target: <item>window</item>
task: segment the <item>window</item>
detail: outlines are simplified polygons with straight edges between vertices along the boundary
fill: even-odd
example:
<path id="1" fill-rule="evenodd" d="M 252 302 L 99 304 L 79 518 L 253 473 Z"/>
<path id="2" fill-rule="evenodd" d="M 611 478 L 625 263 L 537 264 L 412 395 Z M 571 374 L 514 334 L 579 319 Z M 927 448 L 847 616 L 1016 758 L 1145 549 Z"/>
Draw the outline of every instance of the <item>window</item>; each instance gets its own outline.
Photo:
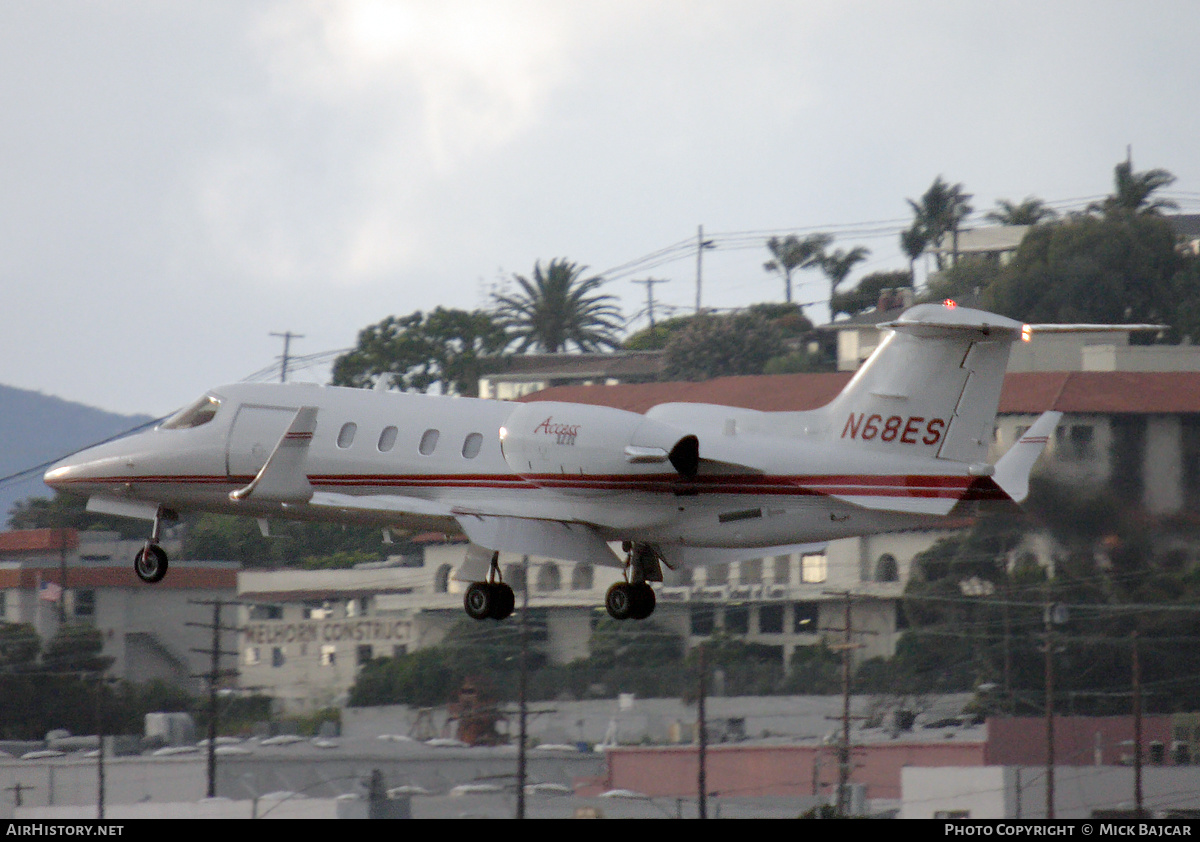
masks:
<path id="1" fill-rule="evenodd" d="M 827 579 L 827 558 L 823 555 L 803 555 L 802 562 L 801 576 L 802 582 L 811 584 L 818 583 L 824 583 Z"/>
<path id="2" fill-rule="evenodd" d="M 285 662 L 285 651 L 283 647 L 273 647 L 272 652 L 272 667 L 275 668 L 282 667 Z"/>
<path id="3" fill-rule="evenodd" d="M 553 563 L 549 563 L 540 566 L 538 572 L 536 580 L 536 588 L 540 591 L 557 591 L 561 589 L 561 576 L 558 565 Z"/>
<path id="4" fill-rule="evenodd" d="M 201 426 L 212 420 L 220 406 L 220 399 L 207 395 L 180 411 L 160 425 L 160 429 L 172 430 L 177 429 L 187 429 Z"/>
<path id="5" fill-rule="evenodd" d="M 779 604 L 765 604 L 758 607 L 759 632 L 763 634 L 782 634 L 784 618 L 783 613 L 783 606 Z"/>
<path id="6" fill-rule="evenodd" d="M 594 574 L 592 566 L 588 564 L 576 564 L 572 572 L 571 590 L 590 590 L 593 586 Z"/>
<path id="7" fill-rule="evenodd" d="M 357 429 L 356 423 L 352 422 L 348 422 L 342 426 L 337 438 L 337 446 L 342 449 L 347 449 L 352 445 Z"/>
<path id="8" fill-rule="evenodd" d="M 476 432 L 468 435 L 464 441 L 462 452 L 463 457 L 467 459 L 474 459 L 480 454 L 483 438 L 482 434 Z"/>
<path id="9" fill-rule="evenodd" d="M 899 580 L 897 561 L 893 555 L 886 553 L 880 556 L 876 564 L 874 578 L 876 582 L 895 582 Z"/>
<path id="10" fill-rule="evenodd" d="M 94 590 L 87 589 L 74 591 L 74 613 L 76 617 L 93 617 L 95 614 L 95 599 L 96 595 Z"/>
<path id="11" fill-rule="evenodd" d="M 735 634 L 747 634 L 749 631 L 749 607 L 745 605 L 736 605 L 725 608 L 725 631 Z"/>
<path id="12" fill-rule="evenodd" d="M 729 578 L 729 564 L 723 562 L 707 566 L 706 571 L 706 585 L 715 586 L 728 584 Z"/>
<path id="13" fill-rule="evenodd" d="M 525 570 L 521 564 L 509 564 L 504 567 L 503 579 L 516 592 L 522 592 L 526 587 Z"/>
<path id="14" fill-rule="evenodd" d="M 452 570 L 452 566 L 448 564 L 442 564 L 435 573 L 434 586 L 435 593 L 447 593 L 449 590 L 449 583 Z"/>
<path id="15" fill-rule="evenodd" d="M 260 662 L 260 650 L 256 647 L 250 647 L 245 650 L 244 657 L 244 662 L 246 666 L 257 666 Z"/>
<path id="16" fill-rule="evenodd" d="M 380 452 L 388 452 L 392 450 L 396 441 L 398 433 L 397 427 L 393 426 L 388 426 L 383 429 L 380 435 L 377 447 Z"/>
<path id="17" fill-rule="evenodd" d="M 1092 425 L 1075 425 L 1056 427 L 1056 446 L 1061 459 L 1076 461 L 1090 459 L 1093 455 L 1093 446 L 1094 430 Z"/>
<path id="18" fill-rule="evenodd" d="M 755 584 L 762 581 L 763 569 L 763 558 L 743 561 L 739 563 L 738 582 L 743 585 Z"/>
<path id="19" fill-rule="evenodd" d="M 714 629 L 714 608 L 710 605 L 693 606 L 690 617 L 690 630 L 692 635 L 697 636 L 707 636 L 712 634 Z"/>
<path id="20" fill-rule="evenodd" d="M 279 620 L 283 619 L 283 609 L 281 605 L 261 604 L 251 606 L 249 613 L 251 620 Z"/>
<path id="21" fill-rule="evenodd" d="M 361 666 L 371 661 L 373 653 L 371 645 L 367 644 L 365 645 L 358 645 L 356 648 L 356 660 L 358 665 Z"/>
<path id="22" fill-rule="evenodd" d="M 818 632 L 818 613 L 819 609 L 817 603 L 794 603 L 793 608 L 793 633 L 814 634 Z"/>
<path id="23" fill-rule="evenodd" d="M 791 555 L 780 555 L 773 558 L 774 572 L 774 583 L 778 585 L 783 585 L 790 584 L 791 578 Z"/>
<path id="24" fill-rule="evenodd" d="M 427 429 L 422 436 L 419 446 L 419 451 L 421 455 L 428 456 L 433 454 L 436 448 L 440 434 L 439 430 L 433 429 Z"/>
<path id="25" fill-rule="evenodd" d="M 320 656 L 320 666 L 332 666 L 336 665 L 336 656 L 337 646 L 331 645 L 321 645 Z"/>

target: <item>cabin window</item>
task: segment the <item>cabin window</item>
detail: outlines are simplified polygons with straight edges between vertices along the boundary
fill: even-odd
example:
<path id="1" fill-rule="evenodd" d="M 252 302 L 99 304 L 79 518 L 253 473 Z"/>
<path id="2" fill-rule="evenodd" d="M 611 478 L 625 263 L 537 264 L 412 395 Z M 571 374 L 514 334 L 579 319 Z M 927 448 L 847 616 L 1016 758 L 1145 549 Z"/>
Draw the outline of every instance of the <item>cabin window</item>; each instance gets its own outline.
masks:
<path id="1" fill-rule="evenodd" d="M 160 425 L 160 429 L 187 429 L 197 427 L 207 423 L 212 420 L 220 406 L 220 399 L 207 395 L 177 413 Z"/>
<path id="2" fill-rule="evenodd" d="M 393 448 L 397 438 L 398 430 L 396 426 L 389 426 L 384 428 L 380 435 L 378 443 L 378 450 L 381 452 L 389 452 Z"/>
<path id="3" fill-rule="evenodd" d="M 477 457 L 481 449 L 483 437 L 481 433 L 475 432 L 468 435 L 464 441 L 462 452 L 463 457 L 467 459 L 472 459 Z"/>
<path id="4" fill-rule="evenodd" d="M 342 449 L 347 449 L 352 445 L 357 429 L 356 423 L 352 422 L 348 422 L 342 426 L 337 438 L 337 446 Z"/>
<path id="5" fill-rule="evenodd" d="M 419 451 L 421 455 L 429 456 L 433 454 L 436 448 L 440 434 L 438 430 L 430 428 L 426 430 L 422 436 L 419 446 Z"/>

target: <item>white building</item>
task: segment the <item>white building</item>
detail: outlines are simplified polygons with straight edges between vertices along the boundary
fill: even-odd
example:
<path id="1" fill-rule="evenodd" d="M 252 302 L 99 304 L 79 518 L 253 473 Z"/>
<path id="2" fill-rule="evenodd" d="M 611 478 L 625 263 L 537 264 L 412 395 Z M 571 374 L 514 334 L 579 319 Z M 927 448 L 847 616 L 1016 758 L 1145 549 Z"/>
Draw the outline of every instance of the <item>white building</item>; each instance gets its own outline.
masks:
<path id="1" fill-rule="evenodd" d="M 211 646 L 211 631 L 185 623 L 211 623 L 211 601 L 234 598 L 238 564 L 215 562 L 181 562 L 172 566 L 171 575 L 151 589 L 137 579 L 131 562 L 142 541 L 121 541 L 116 533 L 79 531 L 72 529 L 39 529 L 0 533 L 0 622 L 32 624 L 44 643 L 50 640 L 63 622 L 91 625 L 103 632 L 103 655 L 114 659 L 109 675 L 137 682 L 161 679 L 196 691 L 200 686 L 194 677 L 210 669 L 209 656 L 192 650 Z M 175 542 L 166 542 L 169 553 L 178 555 Z M 233 643 L 230 633 L 225 648 Z"/>

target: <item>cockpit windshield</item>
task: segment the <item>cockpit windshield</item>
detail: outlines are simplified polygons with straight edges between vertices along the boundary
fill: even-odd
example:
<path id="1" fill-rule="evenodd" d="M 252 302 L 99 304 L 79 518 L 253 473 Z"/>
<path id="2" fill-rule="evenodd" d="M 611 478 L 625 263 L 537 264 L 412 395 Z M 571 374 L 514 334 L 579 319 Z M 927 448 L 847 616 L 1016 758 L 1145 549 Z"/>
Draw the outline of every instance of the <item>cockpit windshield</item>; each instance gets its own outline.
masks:
<path id="1" fill-rule="evenodd" d="M 212 420 L 220 406 L 220 399 L 211 395 L 206 395 L 197 401 L 173 415 L 160 425 L 159 429 L 188 429 L 201 426 Z"/>

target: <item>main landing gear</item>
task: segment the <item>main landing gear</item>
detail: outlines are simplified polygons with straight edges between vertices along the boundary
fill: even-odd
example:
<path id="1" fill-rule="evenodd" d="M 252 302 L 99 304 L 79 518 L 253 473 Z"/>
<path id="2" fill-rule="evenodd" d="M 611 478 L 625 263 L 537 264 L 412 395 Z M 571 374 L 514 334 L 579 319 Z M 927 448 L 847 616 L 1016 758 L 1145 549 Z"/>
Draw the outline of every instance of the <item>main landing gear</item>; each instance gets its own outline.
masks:
<path id="1" fill-rule="evenodd" d="M 168 555 L 159 545 L 163 521 L 175 521 L 179 517 L 174 511 L 163 506 L 159 506 L 154 519 L 151 536 L 134 557 L 134 572 L 141 581 L 148 584 L 157 583 L 165 577 L 168 569 Z"/>
<path id="2" fill-rule="evenodd" d="M 510 616 L 515 609 L 515 595 L 513 589 L 502 580 L 498 564 L 499 553 L 495 552 L 492 557 L 487 581 L 471 583 L 464 596 L 464 608 L 469 616 L 477 620 L 491 619 L 502 620 Z"/>
<path id="3" fill-rule="evenodd" d="M 655 593 L 649 582 L 663 580 L 658 557 L 650 547 L 640 544 L 630 544 L 627 548 L 625 574 L 628 581 L 616 583 L 610 587 L 606 595 L 605 606 L 610 616 L 618 620 L 634 619 L 639 620 L 645 619 L 653 613 L 656 603 Z"/>

